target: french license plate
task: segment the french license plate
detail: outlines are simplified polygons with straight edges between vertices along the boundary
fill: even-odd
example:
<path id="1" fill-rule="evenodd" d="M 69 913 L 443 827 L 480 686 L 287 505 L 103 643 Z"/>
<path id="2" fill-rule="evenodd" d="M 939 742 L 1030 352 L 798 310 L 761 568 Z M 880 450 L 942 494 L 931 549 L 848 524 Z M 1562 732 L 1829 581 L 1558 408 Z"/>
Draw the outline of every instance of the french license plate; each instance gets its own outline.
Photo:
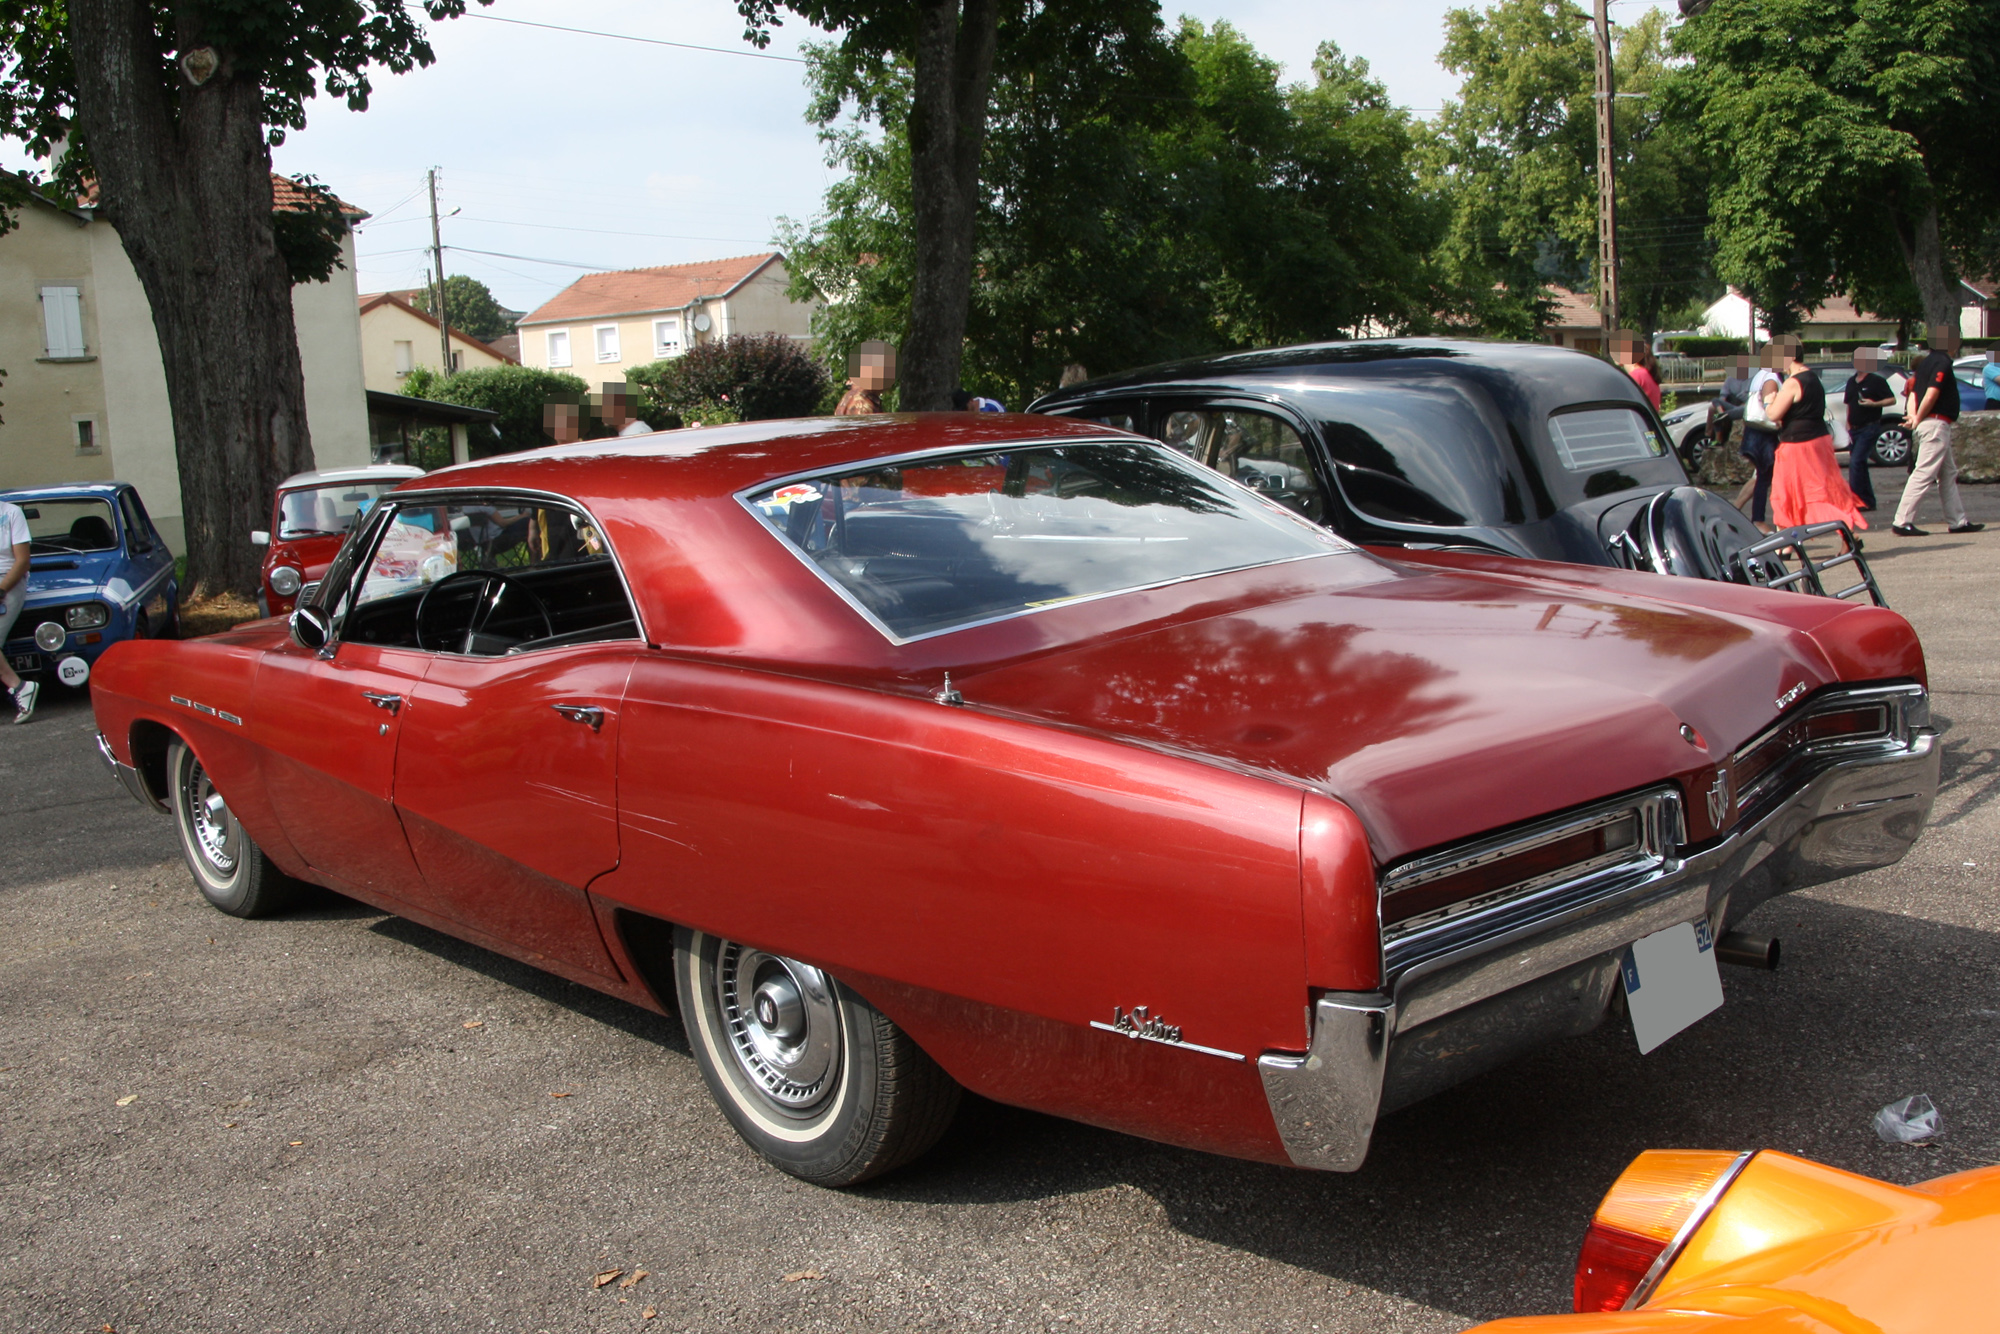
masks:
<path id="1" fill-rule="evenodd" d="M 40 655 L 33 653 L 18 653 L 9 656 L 10 665 L 15 672 L 40 672 L 42 665 Z"/>
<path id="2" fill-rule="evenodd" d="M 1634 942 L 1627 950 L 1622 967 L 1629 1014 L 1641 1054 L 1648 1053 L 1724 1003 L 1712 937 L 1706 920 L 1676 925 Z"/>

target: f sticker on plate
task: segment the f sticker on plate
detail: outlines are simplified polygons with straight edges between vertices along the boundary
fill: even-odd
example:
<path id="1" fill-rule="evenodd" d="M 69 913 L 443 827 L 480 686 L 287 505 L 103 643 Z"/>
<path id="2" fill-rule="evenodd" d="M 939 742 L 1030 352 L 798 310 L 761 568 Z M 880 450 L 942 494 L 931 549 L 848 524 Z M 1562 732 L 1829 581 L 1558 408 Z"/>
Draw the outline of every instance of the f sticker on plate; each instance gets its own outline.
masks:
<path id="1" fill-rule="evenodd" d="M 1647 1053 L 1723 1004 L 1718 966 L 1707 921 L 1680 924 L 1636 941 L 1627 951 L 1623 963 L 1624 984 L 1635 1036 L 1642 1054 Z"/>

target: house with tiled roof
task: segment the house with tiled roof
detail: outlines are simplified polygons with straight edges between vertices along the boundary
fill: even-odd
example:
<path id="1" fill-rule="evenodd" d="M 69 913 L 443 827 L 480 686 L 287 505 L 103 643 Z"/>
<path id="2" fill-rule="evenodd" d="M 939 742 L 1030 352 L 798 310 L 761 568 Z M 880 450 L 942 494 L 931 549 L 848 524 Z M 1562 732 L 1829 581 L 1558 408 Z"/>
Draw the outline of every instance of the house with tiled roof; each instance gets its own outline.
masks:
<path id="1" fill-rule="evenodd" d="M 520 360 L 523 365 L 569 371 L 584 378 L 595 392 L 608 382 L 624 381 L 630 368 L 677 356 L 697 343 L 739 334 L 777 333 L 803 341 L 809 340 L 816 304 L 792 301 L 787 292 L 789 276 L 782 254 L 771 252 L 719 260 L 594 273 L 581 277 L 518 322 Z"/>
<path id="2" fill-rule="evenodd" d="M 176 440 L 158 340 L 147 296 L 115 230 L 98 212 L 94 187 L 73 200 L 34 192 L 15 212 L 16 228 L 0 238 L 0 366 L 6 370 L 4 415 L 0 415 L 0 488 L 117 478 L 137 486 L 157 526 L 176 553 L 184 550 Z M 292 289 L 294 324 L 304 382 L 306 417 L 316 464 L 324 469 L 370 462 L 369 422 L 362 373 L 355 287 L 356 257 L 351 229 L 341 240 L 342 263 L 325 282 L 299 284 Z M 300 197 L 293 181 L 273 175 L 274 208 L 296 208 Z M 357 207 L 342 205 L 350 222 L 366 215 Z"/>
<path id="3" fill-rule="evenodd" d="M 368 390 L 404 394 L 403 381 L 417 366 L 436 371 L 442 370 L 442 346 L 438 319 L 417 307 L 403 292 L 394 291 L 359 295 L 358 306 L 364 382 Z M 451 330 L 451 372 L 513 364 L 518 360 L 492 345 L 472 337 L 455 328 Z"/>

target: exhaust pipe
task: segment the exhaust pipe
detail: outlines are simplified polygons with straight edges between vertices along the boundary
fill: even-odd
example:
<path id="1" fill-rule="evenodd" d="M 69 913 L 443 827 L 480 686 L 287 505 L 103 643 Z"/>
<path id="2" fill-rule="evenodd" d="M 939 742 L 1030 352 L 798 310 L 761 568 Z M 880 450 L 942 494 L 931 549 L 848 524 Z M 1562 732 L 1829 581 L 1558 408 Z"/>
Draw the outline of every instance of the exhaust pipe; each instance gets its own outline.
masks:
<path id="1" fill-rule="evenodd" d="M 1780 941 L 1774 937 L 1758 937 L 1739 932 L 1730 932 L 1721 937 L 1716 946 L 1718 962 L 1766 970 L 1776 970 L 1780 961 Z"/>

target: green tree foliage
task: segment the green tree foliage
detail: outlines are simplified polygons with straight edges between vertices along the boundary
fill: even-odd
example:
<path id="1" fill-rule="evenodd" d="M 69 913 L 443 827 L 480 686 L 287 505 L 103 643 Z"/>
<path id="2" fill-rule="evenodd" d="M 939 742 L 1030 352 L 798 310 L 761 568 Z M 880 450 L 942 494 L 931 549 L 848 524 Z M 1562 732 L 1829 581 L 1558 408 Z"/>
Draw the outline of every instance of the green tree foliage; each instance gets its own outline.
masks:
<path id="1" fill-rule="evenodd" d="M 1449 281 L 1464 296 L 1458 317 L 1488 332 L 1528 338 L 1547 318 L 1543 284 L 1557 283 L 1586 293 L 1595 289 L 1598 207 L 1594 60 L 1589 15 L 1571 0 L 1503 0 L 1489 9 L 1450 11 L 1440 63 L 1464 77 L 1459 97 L 1443 109 L 1425 153 L 1430 181 L 1449 201 L 1450 225 L 1440 256 Z M 1655 329 L 1665 311 L 1720 293 L 1707 264 L 1703 239 L 1706 169 L 1696 138 L 1666 115 L 1657 94 L 1669 60 L 1665 15 L 1649 10 L 1635 23 L 1616 32 L 1614 69 L 1617 91 L 1614 139 L 1621 259 L 1621 323 Z"/>
<path id="2" fill-rule="evenodd" d="M 777 334 L 739 335 L 694 344 L 678 357 L 634 368 L 627 374 L 640 399 L 640 417 L 658 428 L 694 422 L 712 423 L 727 420 L 759 420 L 810 415 L 819 410 L 829 388 L 829 371 L 791 338 Z"/>
<path id="3" fill-rule="evenodd" d="M 513 331 L 514 324 L 485 283 L 468 275 L 449 275 L 444 282 L 446 310 L 450 327 L 474 339 L 488 343 Z M 427 286 L 418 290 L 416 304 L 420 310 L 436 315 L 434 288 Z"/>
<path id="4" fill-rule="evenodd" d="M 273 210 L 271 221 L 274 239 L 293 285 L 327 281 L 335 270 L 344 267 L 342 244 L 350 226 L 342 203 L 310 174 L 294 177 L 292 182 L 303 199 Z"/>
<path id="5" fill-rule="evenodd" d="M 1675 109 L 1698 133 L 1715 169 L 1711 198 L 1717 271 L 1785 319 L 1839 290 L 1865 291 L 1891 307 L 1918 302 L 1928 323 L 1956 321 L 1958 307 L 1952 269 L 1986 273 L 1999 258 L 2000 170 L 1994 166 L 1993 129 L 2000 121 L 2000 0 L 1718 0 L 1678 28 L 1674 47 L 1692 59 L 1672 80 Z"/>
<path id="6" fill-rule="evenodd" d="M 1310 83 L 1283 89 L 1274 66 L 1225 23 L 1134 35 L 1127 27 L 1062 26 L 1053 10 L 1009 47 L 995 78 L 982 170 L 963 384 L 1020 407 L 1077 362 L 1096 372 L 1233 347 L 1336 336 L 1368 322 L 1399 329 L 1424 327 L 1437 300 L 1425 252 L 1436 233 L 1436 212 L 1412 179 L 1412 126 L 1358 62 L 1323 44 Z M 833 165 L 845 169 L 818 219 L 781 229 L 798 295 L 827 301 L 814 329 L 835 364 L 860 340 L 904 341 L 917 257 L 911 233 L 910 153 L 902 127 L 911 89 L 910 69 L 895 61 L 856 61 L 842 49 L 810 48 L 813 111 Z"/>
<path id="7" fill-rule="evenodd" d="M 493 366 L 459 372 L 447 378 L 428 367 L 416 367 L 403 379 L 403 392 L 409 396 L 491 410 L 500 415 L 491 426 L 470 426 L 468 444 L 472 458 L 536 448 L 553 443 L 544 426 L 546 406 L 554 402 L 583 405 L 582 438 L 602 438 L 616 433 L 591 412 L 587 403 L 588 383 L 574 374 L 522 366 Z M 436 440 L 444 437 L 442 430 L 427 433 L 426 466 L 438 466 Z"/>

